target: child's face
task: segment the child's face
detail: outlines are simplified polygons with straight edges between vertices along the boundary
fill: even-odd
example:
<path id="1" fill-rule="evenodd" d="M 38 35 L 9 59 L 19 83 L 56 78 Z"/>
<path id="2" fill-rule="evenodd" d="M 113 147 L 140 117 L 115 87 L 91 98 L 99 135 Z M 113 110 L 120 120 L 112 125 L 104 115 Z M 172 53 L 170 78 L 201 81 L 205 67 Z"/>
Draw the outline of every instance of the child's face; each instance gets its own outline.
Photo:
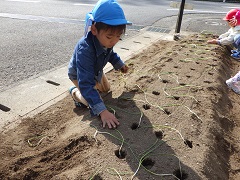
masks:
<path id="1" fill-rule="evenodd" d="M 122 33 L 122 32 L 117 31 L 113 31 L 110 29 L 106 30 L 95 31 L 97 32 L 94 34 L 98 39 L 102 46 L 103 46 L 107 48 L 111 48 L 120 40 Z"/>
<path id="2" fill-rule="evenodd" d="M 231 20 L 227 20 L 229 26 L 231 27 L 235 27 L 236 23 L 234 20 L 235 19 Z"/>

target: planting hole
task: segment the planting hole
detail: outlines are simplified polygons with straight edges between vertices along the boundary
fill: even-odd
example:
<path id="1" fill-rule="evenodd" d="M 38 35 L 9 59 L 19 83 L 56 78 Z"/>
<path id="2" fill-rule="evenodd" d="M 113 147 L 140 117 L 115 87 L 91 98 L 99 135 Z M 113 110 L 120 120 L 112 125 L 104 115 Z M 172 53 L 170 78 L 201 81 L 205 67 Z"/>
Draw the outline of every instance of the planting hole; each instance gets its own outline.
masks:
<path id="1" fill-rule="evenodd" d="M 122 150 L 117 149 L 119 150 L 115 150 L 115 155 L 120 159 L 124 159 L 125 158 L 127 154 L 125 150 L 121 149 Z"/>
<path id="2" fill-rule="evenodd" d="M 178 179 L 183 180 L 184 180 L 188 178 L 188 174 L 184 171 L 179 169 L 176 169 L 176 171 L 175 169 L 173 173 Z"/>
<path id="3" fill-rule="evenodd" d="M 103 178 L 98 174 L 96 175 L 91 179 L 94 180 L 103 180 Z"/>
<path id="4" fill-rule="evenodd" d="M 27 171 L 23 178 L 24 179 L 37 179 L 35 178 L 39 176 L 39 173 L 31 169 L 27 169 Z"/>
<path id="5" fill-rule="evenodd" d="M 50 80 L 47 80 L 46 82 L 53 85 L 57 86 L 61 85 L 60 84 Z"/>
<path id="6" fill-rule="evenodd" d="M 160 95 L 160 92 L 156 91 L 152 91 L 152 94 L 156 95 Z"/>
<path id="7" fill-rule="evenodd" d="M 3 112 L 7 112 L 11 110 L 10 108 L 1 104 L 0 105 L 0 110 L 5 111 Z"/>
<path id="8" fill-rule="evenodd" d="M 164 112 L 168 115 L 172 114 L 171 113 L 168 109 L 164 109 Z"/>
<path id="9" fill-rule="evenodd" d="M 188 78 L 192 77 L 190 75 L 186 75 L 187 79 Z"/>
<path id="10" fill-rule="evenodd" d="M 143 108 L 146 110 L 150 109 L 151 106 L 149 104 L 145 104 L 144 103 Z"/>
<path id="11" fill-rule="evenodd" d="M 161 131 L 155 131 L 155 134 L 157 138 L 162 139 L 163 137 L 163 132 Z"/>
<path id="12" fill-rule="evenodd" d="M 197 114 L 191 114 L 191 118 L 194 120 L 199 120 L 199 118 L 195 115 Z"/>
<path id="13" fill-rule="evenodd" d="M 163 83 L 168 83 L 170 81 L 166 80 L 162 80 Z"/>
<path id="14" fill-rule="evenodd" d="M 151 169 L 155 163 L 152 159 L 148 158 L 147 158 L 142 161 L 142 165 L 147 169 Z"/>
<path id="15" fill-rule="evenodd" d="M 72 154 L 70 154 L 66 156 L 65 155 L 64 159 L 67 160 L 71 158 L 72 156 Z"/>
<path id="16" fill-rule="evenodd" d="M 209 81 L 205 80 L 207 81 L 204 81 L 204 83 L 208 83 L 209 84 L 213 82 Z"/>
<path id="17" fill-rule="evenodd" d="M 192 142 L 193 141 L 190 141 L 186 139 L 185 138 L 184 142 L 188 147 L 192 148 L 193 147 Z"/>
<path id="18" fill-rule="evenodd" d="M 133 123 L 131 126 L 132 131 L 133 130 L 136 130 L 138 128 L 138 124 L 137 123 Z"/>
<path id="19" fill-rule="evenodd" d="M 187 84 L 183 83 L 179 83 L 180 86 L 185 86 Z"/>
<path id="20" fill-rule="evenodd" d="M 173 97 L 175 100 L 179 100 L 181 98 L 178 96 L 174 96 Z"/>

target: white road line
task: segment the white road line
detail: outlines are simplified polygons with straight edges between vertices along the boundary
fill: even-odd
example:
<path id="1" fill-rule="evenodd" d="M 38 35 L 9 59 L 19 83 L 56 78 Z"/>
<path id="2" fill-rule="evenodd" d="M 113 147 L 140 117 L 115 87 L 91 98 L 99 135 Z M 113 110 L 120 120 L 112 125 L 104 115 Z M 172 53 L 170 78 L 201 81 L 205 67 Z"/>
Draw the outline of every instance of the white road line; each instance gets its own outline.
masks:
<path id="1" fill-rule="evenodd" d="M 95 6 L 95 4 L 86 4 L 76 3 L 72 5 L 79 6 Z"/>
<path id="2" fill-rule="evenodd" d="M 38 3 L 42 1 L 27 0 L 5 0 L 6 1 L 17 2 L 21 2 L 34 3 Z"/>
<path id="3" fill-rule="evenodd" d="M 222 6 L 222 8 L 235 9 L 240 9 L 240 7 L 238 6 L 228 7 Z"/>
<path id="4" fill-rule="evenodd" d="M 208 11 L 194 10 L 184 10 L 184 12 L 192 12 L 205 13 L 211 13 L 220 14 L 225 13 L 227 12 L 223 12 L 221 11 L 222 12 L 216 11 Z M 179 11 L 179 9 L 168 9 L 166 10 L 173 11 Z"/>
<path id="5" fill-rule="evenodd" d="M 62 23 L 79 24 L 83 24 L 85 21 L 86 20 L 70 19 L 54 17 L 48 17 L 40 16 L 28 15 L 16 14 L 4 13 L 0 13 L 0 17 L 10 18 L 14 19 L 31 20 L 42 21 L 51 22 Z"/>

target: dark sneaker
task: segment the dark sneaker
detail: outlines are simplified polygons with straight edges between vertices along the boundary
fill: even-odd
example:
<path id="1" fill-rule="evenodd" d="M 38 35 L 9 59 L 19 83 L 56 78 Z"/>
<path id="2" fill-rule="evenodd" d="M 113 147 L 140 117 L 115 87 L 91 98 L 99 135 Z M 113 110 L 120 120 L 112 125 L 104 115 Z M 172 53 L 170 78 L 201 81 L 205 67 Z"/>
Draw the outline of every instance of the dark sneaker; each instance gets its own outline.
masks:
<path id="1" fill-rule="evenodd" d="M 87 106 L 82 103 L 75 100 L 74 100 L 73 96 L 72 98 L 73 98 L 75 106 L 79 108 L 87 108 Z M 72 93 L 72 92 L 76 87 L 77 86 L 73 86 L 69 88 L 69 92 L 72 97 Z"/>

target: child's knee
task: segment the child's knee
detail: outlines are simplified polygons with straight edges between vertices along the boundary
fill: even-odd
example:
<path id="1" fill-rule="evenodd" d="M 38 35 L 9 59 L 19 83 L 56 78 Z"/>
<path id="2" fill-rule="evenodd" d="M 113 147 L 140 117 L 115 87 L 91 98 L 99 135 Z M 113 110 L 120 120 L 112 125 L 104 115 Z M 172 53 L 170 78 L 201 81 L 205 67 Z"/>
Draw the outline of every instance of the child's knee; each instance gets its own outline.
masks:
<path id="1" fill-rule="evenodd" d="M 238 46 L 240 46 L 240 33 L 238 36 L 237 34 L 234 38 L 234 43 Z"/>
<path id="2" fill-rule="evenodd" d="M 110 91 L 110 84 L 108 83 L 103 82 L 101 83 L 97 83 L 95 88 L 99 90 L 101 92 L 106 92 Z"/>

